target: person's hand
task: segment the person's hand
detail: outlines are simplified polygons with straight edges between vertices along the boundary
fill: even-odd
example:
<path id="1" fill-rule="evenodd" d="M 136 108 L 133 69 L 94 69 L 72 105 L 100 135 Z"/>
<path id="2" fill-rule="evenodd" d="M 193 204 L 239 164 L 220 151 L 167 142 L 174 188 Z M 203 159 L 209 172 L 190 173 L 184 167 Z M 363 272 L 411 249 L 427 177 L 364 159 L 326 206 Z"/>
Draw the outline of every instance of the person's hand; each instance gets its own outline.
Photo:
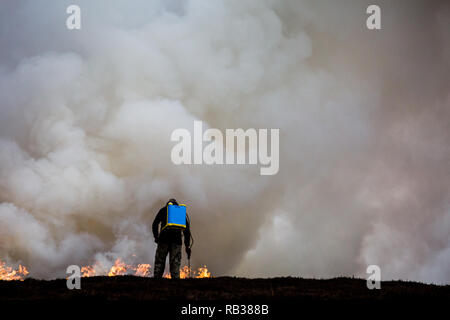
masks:
<path id="1" fill-rule="evenodd" d="M 186 252 L 189 259 L 191 255 L 191 248 L 190 247 L 186 247 Z"/>

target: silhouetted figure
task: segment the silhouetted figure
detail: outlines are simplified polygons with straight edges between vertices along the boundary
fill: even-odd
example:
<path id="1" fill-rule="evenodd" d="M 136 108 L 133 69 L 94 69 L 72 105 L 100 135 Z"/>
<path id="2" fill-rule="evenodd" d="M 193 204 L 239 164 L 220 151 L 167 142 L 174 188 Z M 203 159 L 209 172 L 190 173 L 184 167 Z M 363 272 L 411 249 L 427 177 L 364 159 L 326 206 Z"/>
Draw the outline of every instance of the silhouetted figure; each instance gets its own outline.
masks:
<path id="1" fill-rule="evenodd" d="M 158 244 L 155 256 L 154 275 L 155 278 L 161 278 L 163 275 L 167 255 L 169 254 L 170 269 L 171 279 L 179 279 L 180 275 L 181 256 L 182 238 L 182 234 L 183 232 L 186 252 L 189 258 L 191 253 L 190 242 L 191 235 L 190 232 L 190 224 L 188 219 L 186 219 L 186 228 L 182 229 L 170 228 L 171 227 L 164 228 L 168 221 L 168 207 L 170 203 L 178 206 L 176 199 L 170 199 L 163 208 L 160 209 L 155 218 L 152 225 L 152 229 L 156 244 Z"/>

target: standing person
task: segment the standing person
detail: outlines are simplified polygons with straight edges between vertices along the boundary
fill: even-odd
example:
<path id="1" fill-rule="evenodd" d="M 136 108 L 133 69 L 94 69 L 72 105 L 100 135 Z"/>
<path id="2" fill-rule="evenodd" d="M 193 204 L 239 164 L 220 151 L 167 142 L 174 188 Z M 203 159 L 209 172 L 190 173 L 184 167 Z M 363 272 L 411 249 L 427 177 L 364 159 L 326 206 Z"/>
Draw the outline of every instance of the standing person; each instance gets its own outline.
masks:
<path id="1" fill-rule="evenodd" d="M 180 229 L 164 228 L 168 220 L 167 213 L 168 215 L 168 209 L 169 204 L 178 205 L 176 199 L 171 198 L 164 207 L 160 209 L 155 218 L 152 225 L 152 229 L 155 241 L 157 244 L 157 248 L 155 256 L 154 278 L 161 278 L 163 275 L 167 255 L 169 254 L 170 269 L 171 279 L 179 279 L 180 275 L 182 240 L 182 234 L 183 232 L 186 252 L 189 258 L 191 253 L 190 242 L 191 234 L 189 220 L 186 219 L 186 229 Z M 161 226 L 161 232 L 160 229 L 160 224 Z"/>

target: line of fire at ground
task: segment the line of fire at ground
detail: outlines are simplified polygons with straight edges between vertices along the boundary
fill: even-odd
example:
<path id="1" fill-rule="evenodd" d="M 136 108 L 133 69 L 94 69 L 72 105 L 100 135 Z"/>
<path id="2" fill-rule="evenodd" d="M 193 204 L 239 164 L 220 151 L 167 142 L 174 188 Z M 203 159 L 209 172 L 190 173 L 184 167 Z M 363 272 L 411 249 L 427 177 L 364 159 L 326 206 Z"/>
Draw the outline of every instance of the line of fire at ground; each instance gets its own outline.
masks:
<path id="1" fill-rule="evenodd" d="M 132 275 L 142 277 L 150 277 L 152 268 L 150 264 L 139 264 L 135 265 L 131 264 L 127 264 L 119 258 L 117 258 L 111 267 L 107 267 L 98 262 L 91 265 L 81 267 L 81 277 L 107 276 L 111 277 L 115 276 Z M 8 266 L 4 261 L 0 260 L 0 280 L 10 281 L 15 280 L 23 281 L 30 275 L 28 268 L 20 264 L 16 267 Z M 208 270 L 206 266 L 200 267 L 195 270 L 191 269 L 187 266 L 185 266 L 180 269 L 180 279 L 193 278 L 210 278 L 211 274 Z M 166 278 L 171 278 L 170 272 L 166 272 L 163 277 Z"/>

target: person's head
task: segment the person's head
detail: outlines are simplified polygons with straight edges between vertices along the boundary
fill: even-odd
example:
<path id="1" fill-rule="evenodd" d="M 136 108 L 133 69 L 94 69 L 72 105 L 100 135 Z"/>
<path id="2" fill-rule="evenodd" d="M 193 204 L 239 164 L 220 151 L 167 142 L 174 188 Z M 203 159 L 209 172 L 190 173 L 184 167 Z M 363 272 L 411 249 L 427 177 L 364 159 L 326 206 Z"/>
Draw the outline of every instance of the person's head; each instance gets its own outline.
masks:
<path id="1" fill-rule="evenodd" d="M 172 198 L 168 200 L 170 201 L 166 202 L 168 203 L 166 204 L 171 203 L 175 205 L 178 205 L 178 201 L 177 203 L 176 199 Z"/>

